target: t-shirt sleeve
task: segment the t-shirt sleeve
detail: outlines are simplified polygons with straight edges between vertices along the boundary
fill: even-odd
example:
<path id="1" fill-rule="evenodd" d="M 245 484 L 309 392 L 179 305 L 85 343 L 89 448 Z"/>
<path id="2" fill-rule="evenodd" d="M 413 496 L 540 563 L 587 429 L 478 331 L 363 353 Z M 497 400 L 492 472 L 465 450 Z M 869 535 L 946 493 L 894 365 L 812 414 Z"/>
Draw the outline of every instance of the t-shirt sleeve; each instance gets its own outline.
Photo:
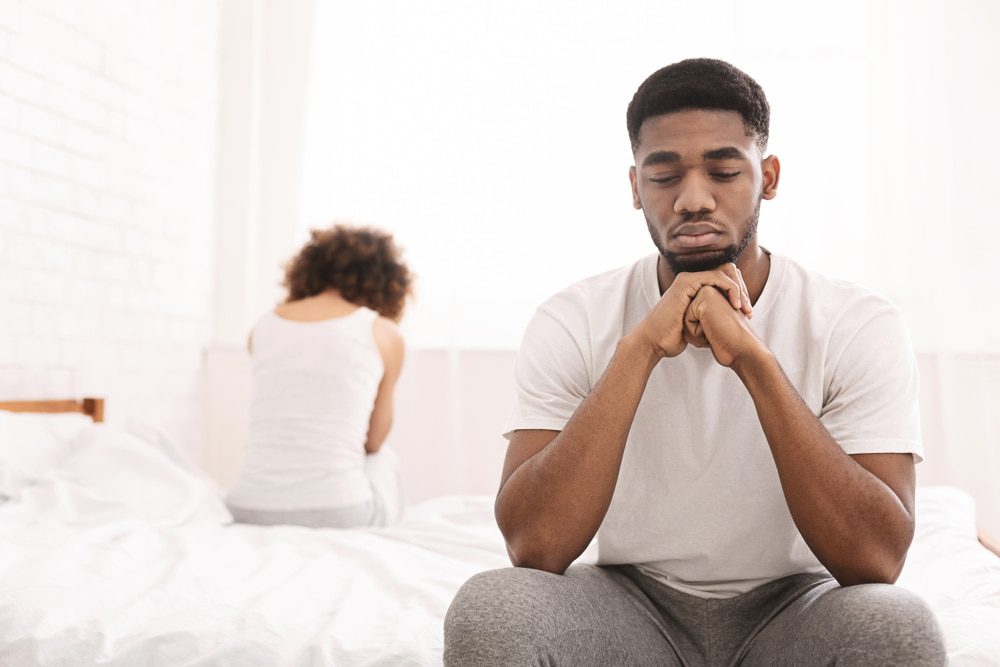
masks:
<path id="1" fill-rule="evenodd" d="M 554 304 L 550 302 L 539 309 L 528 324 L 520 347 L 515 366 L 515 396 L 504 430 L 504 436 L 508 438 L 513 430 L 530 429 L 562 430 L 591 389 L 590 372 L 590 357 L 588 349 L 586 320 L 582 310 L 552 308 Z"/>
<path id="2" fill-rule="evenodd" d="M 890 303 L 877 308 L 861 325 L 848 329 L 841 353 L 830 361 L 829 382 L 820 419 L 831 435 L 847 454 L 888 453 L 912 453 L 917 463 L 923 459 L 919 413 L 919 379 L 916 360 L 909 334 L 901 313 Z"/>

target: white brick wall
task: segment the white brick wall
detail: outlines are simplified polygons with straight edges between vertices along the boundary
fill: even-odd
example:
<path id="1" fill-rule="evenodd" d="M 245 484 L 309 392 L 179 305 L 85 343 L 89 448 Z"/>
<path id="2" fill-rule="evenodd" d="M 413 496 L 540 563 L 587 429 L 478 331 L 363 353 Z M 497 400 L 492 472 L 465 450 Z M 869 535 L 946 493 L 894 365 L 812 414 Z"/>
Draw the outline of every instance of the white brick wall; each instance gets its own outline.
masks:
<path id="1" fill-rule="evenodd" d="M 221 4 L 216 0 L 0 0 L 0 396 L 12 398 L 65 395 L 108 397 L 107 420 L 114 422 L 134 418 L 154 423 L 196 453 L 202 438 L 201 357 L 211 334 L 214 187 Z"/>

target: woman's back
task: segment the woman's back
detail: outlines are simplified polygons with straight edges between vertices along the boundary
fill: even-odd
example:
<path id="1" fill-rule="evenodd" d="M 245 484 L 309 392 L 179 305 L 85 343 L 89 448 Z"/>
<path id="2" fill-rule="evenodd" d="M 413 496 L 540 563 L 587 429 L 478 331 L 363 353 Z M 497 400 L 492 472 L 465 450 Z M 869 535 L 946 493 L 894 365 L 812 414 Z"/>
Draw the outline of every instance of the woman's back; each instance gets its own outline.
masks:
<path id="1" fill-rule="evenodd" d="M 309 240 L 286 265 L 284 285 L 288 290 L 286 301 L 260 319 L 251 335 L 253 382 L 248 439 L 237 478 L 225 500 L 236 522 L 262 524 L 296 524 L 317 527 L 346 527 L 392 523 L 402 510 L 398 464 L 392 452 L 381 449 L 392 423 L 394 389 L 403 364 L 406 345 L 397 326 L 412 288 L 412 276 L 390 234 L 372 227 L 355 227 L 338 224 L 327 230 L 312 229 Z"/>
<path id="2" fill-rule="evenodd" d="M 313 298 L 281 305 L 277 311 L 266 313 L 258 322 L 252 335 L 253 383 L 249 436 L 239 473 L 226 501 L 240 507 L 267 510 L 291 510 L 346 506 L 371 499 L 371 487 L 363 469 L 370 419 L 385 367 L 373 334 L 377 313 L 369 309 Z"/>

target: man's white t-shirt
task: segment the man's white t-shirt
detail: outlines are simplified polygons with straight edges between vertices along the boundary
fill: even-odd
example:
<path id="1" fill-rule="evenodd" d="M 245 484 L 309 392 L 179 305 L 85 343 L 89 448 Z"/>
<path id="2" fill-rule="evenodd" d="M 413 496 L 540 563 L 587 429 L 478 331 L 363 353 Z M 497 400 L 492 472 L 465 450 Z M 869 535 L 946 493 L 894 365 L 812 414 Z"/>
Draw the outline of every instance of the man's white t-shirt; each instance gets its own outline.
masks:
<path id="1" fill-rule="evenodd" d="M 786 505 L 770 450 L 747 390 L 733 371 L 717 364 L 710 350 L 689 346 L 680 356 L 661 360 L 650 377 L 631 428 L 614 496 L 597 536 L 599 564 L 636 564 L 646 573 L 678 589 L 705 597 L 729 597 L 793 573 L 825 571 L 797 531 Z M 922 458 L 918 404 L 918 376 L 912 345 L 900 312 L 889 301 L 857 286 L 811 273 L 787 258 L 773 254 L 767 283 L 753 310 L 751 326 L 776 357 L 800 396 L 846 453 L 912 453 L 917 462 Z M 558 293 L 538 308 L 525 333 L 516 364 L 517 395 L 505 429 L 562 429 L 606 369 L 620 338 L 638 324 L 660 298 L 654 253 L 633 265 L 586 279 Z"/>

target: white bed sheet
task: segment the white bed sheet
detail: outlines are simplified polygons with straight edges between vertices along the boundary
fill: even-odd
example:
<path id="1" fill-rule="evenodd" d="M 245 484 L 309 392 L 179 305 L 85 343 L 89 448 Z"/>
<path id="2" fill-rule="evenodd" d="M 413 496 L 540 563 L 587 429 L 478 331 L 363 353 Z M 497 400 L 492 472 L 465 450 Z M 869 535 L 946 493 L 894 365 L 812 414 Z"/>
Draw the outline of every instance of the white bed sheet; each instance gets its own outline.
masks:
<path id="1" fill-rule="evenodd" d="M 920 594 L 934 610 L 944 633 L 951 667 L 1000 667 L 1000 559 L 978 543 L 974 500 L 969 494 L 955 487 L 917 487 L 917 521 L 914 539 L 905 565 L 897 584 Z"/>
<path id="2" fill-rule="evenodd" d="M 300 527 L 231 525 L 217 486 L 166 447 L 105 426 L 92 426 L 76 439 L 66 460 L 33 481 L 0 507 L 0 664 L 61 665 L 441 665 L 442 621 L 455 590 L 474 572 L 509 565 L 492 514 L 492 499 L 484 496 L 441 497 L 409 509 L 400 525 L 382 529 L 314 530 Z M 952 665 L 1000 665 L 1000 560 L 975 543 L 971 498 L 955 488 L 921 489 L 918 496 L 918 535 L 900 583 L 924 595 L 937 611 L 947 635 Z"/>

